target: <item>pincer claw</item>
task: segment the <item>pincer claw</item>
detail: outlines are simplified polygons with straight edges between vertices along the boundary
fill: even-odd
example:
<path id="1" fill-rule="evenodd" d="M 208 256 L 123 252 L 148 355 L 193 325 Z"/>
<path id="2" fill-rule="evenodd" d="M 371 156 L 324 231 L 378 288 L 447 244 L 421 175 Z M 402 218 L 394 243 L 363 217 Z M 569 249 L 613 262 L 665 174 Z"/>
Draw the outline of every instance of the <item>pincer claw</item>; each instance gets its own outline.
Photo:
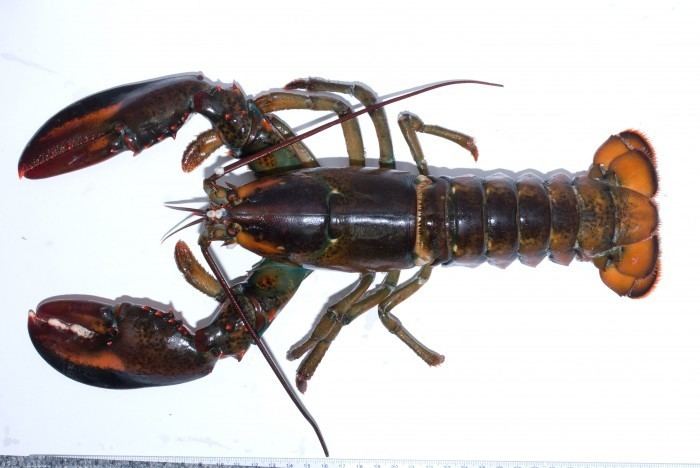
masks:
<path id="1" fill-rule="evenodd" d="M 135 154 L 169 136 L 174 136 L 193 111 L 193 99 L 196 94 L 210 90 L 216 85 L 199 74 L 187 73 L 120 86 L 88 96 L 58 112 L 39 129 L 27 145 L 21 156 L 18 167 L 19 176 L 34 179 L 50 177 L 77 170 L 99 163 L 121 152 L 129 150 Z"/>
<path id="2" fill-rule="evenodd" d="M 58 371 L 79 382 L 105 388 L 134 388 L 176 384 L 200 378 L 210 373 L 218 358 L 214 353 L 196 350 L 194 337 L 181 322 L 175 319 L 172 314 L 148 307 L 124 303 L 115 305 L 95 301 L 79 300 L 52 300 L 39 305 L 36 312 L 30 311 L 28 325 L 30 337 L 39 354 Z"/>

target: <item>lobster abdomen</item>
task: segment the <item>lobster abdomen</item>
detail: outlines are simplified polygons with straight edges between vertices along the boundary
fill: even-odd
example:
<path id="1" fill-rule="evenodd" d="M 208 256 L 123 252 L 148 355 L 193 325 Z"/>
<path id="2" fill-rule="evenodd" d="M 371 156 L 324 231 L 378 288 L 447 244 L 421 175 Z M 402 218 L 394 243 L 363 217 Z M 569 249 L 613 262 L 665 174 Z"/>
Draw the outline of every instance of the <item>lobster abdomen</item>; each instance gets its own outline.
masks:
<path id="1" fill-rule="evenodd" d="M 487 262 L 504 268 L 517 258 L 524 264 L 535 266 L 546 256 L 556 263 L 569 264 L 574 257 L 584 260 L 592 260 L 600 270 L 603 282 L 619 294 L 639 298 L 652 288 L 658 272 L 658 213 L 652 199 L 656 192 L 657 178 L 653 163 L 653 149 L 639 133 L 628 131 L 611 137 L 599 149 L 590 170 L 572 175 L 564 172 L 554 173 L 544 177 L 528 171 L 514 178 L 498 172 L 483 178 L 471 175 L 445 180 L 450 189 L 429 187 L 425 192 L 434 190 L 445 193 L 446 207 L 443 219 L 433 216 L 432 225 L 446 225 L 447 237 L 444 242 L 433 243 L 426 261 L 474 266 Z M 430 230 L 427 225 L 418 229 L 419 234 Z"/>
<path id="2" fill-rule="evenodd" d="M 507 266 L 516 259 L 529 266 L 536 266 L 547 254 L 555 263 L 568 264 L 576 256 L 589 259 L 610 249 L 615 246 L 615 233 L 619 230 L 617 226 L 615 199 L 612 193 L 616 188 L 590 178 L 584 173 L 572 175 L 560 172 L 545 178 L 531 172 L 514 177 L 499 172 L 486 177 L 466 176 L 451 179 L 446 222 L 451 229 L 449 256 L 439 258 L 443 263 L 454 262 L 458 264 L 473 266 L 486 262 L 501 267 Z"/>

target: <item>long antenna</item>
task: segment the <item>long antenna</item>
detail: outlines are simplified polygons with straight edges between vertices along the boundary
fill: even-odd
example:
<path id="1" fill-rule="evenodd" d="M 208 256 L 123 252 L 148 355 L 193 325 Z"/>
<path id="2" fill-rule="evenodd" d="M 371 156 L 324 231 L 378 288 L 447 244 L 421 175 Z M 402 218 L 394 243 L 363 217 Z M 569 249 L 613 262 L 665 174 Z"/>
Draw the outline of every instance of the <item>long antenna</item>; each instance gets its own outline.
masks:
<path id="1" fill-rule="evenodd" d="M 271 368 L 289 396 L 297 408 L 312 427 L 317 436 L 326 457 L 329 457 L 329 452 L 327 446 L 317 423 L 301 401 L 278 364 L 275 360 L 271 351 L 259 335 L 244 313 L 216 260 L 210 251 L 208 243 L 200 243 L 202 253 L 207 263 L 222 287 L 228 299 L 241 319 L 246 329 L 253 339 Z"/>
<path id="2" fill-rule="evenodd" d="M 287 139 L 228 165 L 208 178 L 209 183 L 215 183 L 220 177 L 254 161 L 323 131 L 331 127 L 388 105 L 431 90 L 446 86 L 461 84 L 477 84 L 500 87 L 504 85 L 476 80 L 451 80 L 425 86 L 412 90 L 393 98 L 367 106 L 359 110 L 347 114 L 311 130 Z M 247 318 L 211 252 L 208 243 L 200 243 L 201 250 L 206 260 L 247 330 L 260 350 L 271 368 L 295 405 L 310 424 L 315 432 L 322 446 L 324 453 L 328 458 L 329 453 L 325 442 L 317 424 L 303 404 L 275 360 L 270 350 Z M 196 224 L 198 220 L 190 224 Z"/>

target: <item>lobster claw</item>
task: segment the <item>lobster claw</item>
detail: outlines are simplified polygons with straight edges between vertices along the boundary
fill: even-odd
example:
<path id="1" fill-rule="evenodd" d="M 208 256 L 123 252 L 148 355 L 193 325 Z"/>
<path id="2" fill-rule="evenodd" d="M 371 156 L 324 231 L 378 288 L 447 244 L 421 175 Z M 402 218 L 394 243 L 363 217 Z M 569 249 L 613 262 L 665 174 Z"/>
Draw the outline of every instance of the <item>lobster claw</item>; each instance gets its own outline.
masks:
<path id="1" fill-rule="evenodd" d="M 135 388 L 176 384 L 200 378 L 211 372 L 219 356 L 211 352 L 202 352 L 196 349 L 194 336 L 171 314 L 147 307 L 124 303 L 113 306 L 102 302 L 81 300 L 53 300 L 40 305 L 35 312 L 30 311 L 28 326 L 31 339 L 39 354 L 58 371 L 75 380 L 90 385 L 107 388 Z"/>
<path id="2" fill-rule="evenodd" d="M 67 107 L 48 120 L 30 140 L 21 156 L 18 167 L 19 176 L 34 179 L 49 177 L 80 169 L 103 161 L 125 150 L 131 150 L 135 154 L 169 136 L 174 136 L 192 112 L 206 106 L 206 97 L 221 87 L 199 74 L 189 73 L 159 78 L 117 87 L 91 95 Z"/>

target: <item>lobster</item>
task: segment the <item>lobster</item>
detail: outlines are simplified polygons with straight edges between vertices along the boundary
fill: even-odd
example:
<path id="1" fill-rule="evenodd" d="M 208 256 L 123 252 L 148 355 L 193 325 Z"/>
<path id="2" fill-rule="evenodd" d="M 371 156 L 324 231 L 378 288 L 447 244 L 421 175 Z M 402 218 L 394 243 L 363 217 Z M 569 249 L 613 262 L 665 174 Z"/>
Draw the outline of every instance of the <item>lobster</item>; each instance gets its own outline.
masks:
<path id="1" fill-rule="evenodd" d="M 183 383 L 209 374 L 220 358 L 232 356 L 240 361 L 251 344 L 257 344 L 298 408 L 314 428 L 327 456 L 328 452 L 315 421 L 302 405 L 260 337 L 313 269 L 325 268 L 358 273 L 360 278 L 341 299 L 328 307 L 306 338 L 289 350 L 288 359 L 304 358 L 296 371 L 296 387 L 302 393 L 341 328 L 376 306 L 383 325 L 429 365 L 439 365 L 445 358 L 420 342 L 405 329 L 392 310 L 428 282 L 433 266 L 447 264 L 475 266 L 485 262 L 504 268 L 517 259 L 533 267 L 546 257 L 565 266 L 575 258 L 595 263 L 604 284 L 621 296 L 642 297 L 653 288 L 659 273 L 658 213 L 653 199 L 657 190 L 654 150 L 645 136 L 631 129 L 609 137 L 596 151 L 589 171 L 572 174 L 560 170 L 543 176 L 531 171 L 512 176 L 497 172 L 482 176 L 471 174 L 452 178 L 431 176 L 417 134 L 431 134 L 461 145 L 476 159 L 479 153 L 472 137 L 435 125 L 426 125 L 414 113 L 402 112 L 398 121 L 419 173 L 397 171 L 384 105 L 450 82 L 446 82 L 383 101 L 366 85 L 311 78 L 291 82 L 284 89 L 270 90 L 250 99 L 237 83 L 225 85 L 196 74 L 182 74 L 116 87 L 82 99 L 50 118 L 30 140 L 19 160 L 19 176 L 37 180 L 89 167 L 126 150 L 135 154 L 178 132 L 193 112 L 205 116 L 213 125 L 187 146 L 182 159 L 183 171 L 192 171 L 223 146 L 238 160 L 203 181 L 209 204 L 206 209 L 175 207 L 197 217 L 183 228 L 201 224 L 200 247 L 214 277 L 197 261 L 185 242 L 176 243 L 175 262 L 189 284 L 220 302 L 211 323 L 193 331 L 170 312 L 135 304 L 77 299 L 49 299 L 29 313 L 29 336 L 40 355 L 58 371 L 79 382 L 106 388 L 133 388 Z M 321 167 L 302 139 L 336 124 L 342 125 L 350 166 L 342 168 Z M 212 242 L 241 246 L 263 257 L 241 282 L 230 285 L 209 248 Z M 334 111 L 338 119 L 298 136 L 274 112 L 286 109 Z M 365 168 L 364 146 L 356 117 L 369 112 L 379 143 L 379 168 Z M 240 186 L 217 183 L 220 177 L 246 164 L 257 179 Z M 353 95 L 364 107 L 355 113 L 342 94 Z M 400 270 L 419 267 L 411 279 L 399 282 Z M 373 288 L 377 273 L 385 275 Z"/>

